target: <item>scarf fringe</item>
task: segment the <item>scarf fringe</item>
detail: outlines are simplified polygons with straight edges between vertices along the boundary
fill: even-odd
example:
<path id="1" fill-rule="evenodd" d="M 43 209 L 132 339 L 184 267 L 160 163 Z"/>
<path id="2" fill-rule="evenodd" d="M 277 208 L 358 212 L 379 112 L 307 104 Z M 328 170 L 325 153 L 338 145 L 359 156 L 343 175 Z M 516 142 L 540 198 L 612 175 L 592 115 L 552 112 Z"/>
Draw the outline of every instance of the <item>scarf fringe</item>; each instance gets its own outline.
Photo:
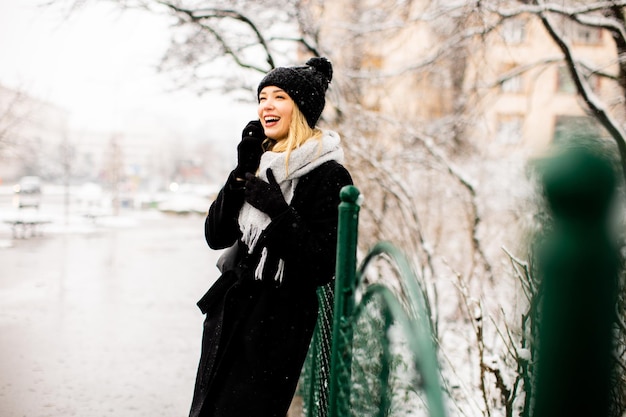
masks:
<path id="1" fill-rule="evenodd" d="M 255 272 L 254 276 L 256 280 L 262 280 L 263 268 L 264 270 L 265 263 L 267 259 L 268 252 L 266 247 L 263 247 L 260 259 L 256 269 L 255 268 Z"/>
<path id="2" fill-rule="evenodd" d="M 282 283 L 282 281 L 284 270 L 284 261 L 283 259 L 279 259 L 279 262 L 277 271 L 274 277 L 274 280 L 278 282 Z"/>
<path id="3" fill-rule="evenodd" d="M 252 254 L 253 251 L 258 241 L 264 230 L 264 228 L 254 224 L 248 224 L 242 231 L 242 240 L 248 247 L 248 254 Z"/>
<path id="4" fill-rule="evenodd" d="M 256 280 L 263 280 L 263 272 L 268 255 L 268 251 L 266 247 L 263 247 L 260 260 L 255 271 L 254 276 Z M 279 258 L 278 267 L 274 279 L 276 281 L 282 283 L 282 280 L 284 272 L 284 260 Z"/>

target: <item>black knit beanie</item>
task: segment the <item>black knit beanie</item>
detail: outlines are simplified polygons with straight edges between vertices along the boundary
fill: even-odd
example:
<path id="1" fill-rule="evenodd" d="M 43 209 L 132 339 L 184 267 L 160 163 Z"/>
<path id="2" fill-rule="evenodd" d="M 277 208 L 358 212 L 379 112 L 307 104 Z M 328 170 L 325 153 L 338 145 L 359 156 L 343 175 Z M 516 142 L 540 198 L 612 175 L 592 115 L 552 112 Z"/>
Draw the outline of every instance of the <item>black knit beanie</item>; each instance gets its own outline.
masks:
<path id="1" fill-rule="evenodd" d="M 271 86 L 275 86 L 280 88 L 286 92 L 294 101 L 305 117 L 309 126 L 314 128 L 325 106 L 325 94 L 332 77 L 332 63 L 325 58 L 315 57 L 308 60 L 305 66 L 289 67 L 279 67 L 274 69 L 267 74 L 259 84 L 257 92 L 257 98 L 264 87 Z"/>

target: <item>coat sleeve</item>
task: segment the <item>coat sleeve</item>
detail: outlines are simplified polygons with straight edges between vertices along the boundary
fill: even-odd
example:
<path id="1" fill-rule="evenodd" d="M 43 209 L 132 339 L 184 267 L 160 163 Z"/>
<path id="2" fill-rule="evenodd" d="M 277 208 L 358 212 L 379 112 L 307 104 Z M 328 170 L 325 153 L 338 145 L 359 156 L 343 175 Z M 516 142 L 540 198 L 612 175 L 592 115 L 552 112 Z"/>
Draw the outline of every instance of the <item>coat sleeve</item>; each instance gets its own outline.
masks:
<path id="1" fill-rule="evenodd" d="M 238 224 L 238 215 L 244 201 L 245 196 L 243 185 L 239 184 L 231 173 L 226 183 L 219 193 L 215 201 L 211 205 L 205 223 L 205 237 L 208 244 L 212 249 L 222 249 L 231 246 L 241 235 Z"/>
<path id="2" fill-rule="evenodd" d="M 334 164 L 330 170 L 326 170 L 320 177 L 310 182 L 306 188 L 306 206 L 297 208 L 293 205 L 283 214 L 273 221 L 268 232 L 266 244 L 272 251 L 285 260 L 285 276 L 298 279 L 303 279 L 321 286 L 333 278 L 335 272 L 338 216 L 338 206 L 340 202 L 340 191 L 344 186 L 353 184 L 352 178 L 346 169 L 340 164 Z"/>

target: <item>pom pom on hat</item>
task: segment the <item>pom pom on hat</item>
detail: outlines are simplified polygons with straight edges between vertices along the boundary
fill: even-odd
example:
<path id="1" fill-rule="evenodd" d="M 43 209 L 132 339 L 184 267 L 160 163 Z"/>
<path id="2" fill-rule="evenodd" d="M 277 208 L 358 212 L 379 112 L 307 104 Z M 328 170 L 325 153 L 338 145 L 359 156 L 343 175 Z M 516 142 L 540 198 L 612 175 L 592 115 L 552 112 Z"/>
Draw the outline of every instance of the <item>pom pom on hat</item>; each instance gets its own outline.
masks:
<path id="1" fill-rule="evenodd" d="M 304 66 L 290 67 L 278 67 L 268 73 L 259 84 L 257 92 L 257 98 L 263 88 L 269 86 L 275 86 L 284 90 L 294 101 L 305 117 L 310 127 L 314 128 L 325 106 L 325 94 L 329 84 L 332 79 L 333 71 L 331 62 L 322 57 L 315 57 L 308 60 Z"/>
<path id="2" fill-rule="evenodd" d="M 326 89 L 332 79 L 333 71 L 332 65 L 330 61 L 323 57 L 313 57 L 306 62 L 306 66 L 307 65 L 316 69 L 319 73 L 323 75 L 323 76 L 326 81 Z"/>

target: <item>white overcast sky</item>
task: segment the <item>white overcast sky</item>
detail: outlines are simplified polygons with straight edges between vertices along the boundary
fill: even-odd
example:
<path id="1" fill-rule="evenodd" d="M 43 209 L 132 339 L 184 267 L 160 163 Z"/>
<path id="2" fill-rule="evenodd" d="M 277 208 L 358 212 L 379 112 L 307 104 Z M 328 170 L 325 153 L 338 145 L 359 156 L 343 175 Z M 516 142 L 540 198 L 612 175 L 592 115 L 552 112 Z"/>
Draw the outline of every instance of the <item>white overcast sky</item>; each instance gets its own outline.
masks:
<path id="1" fill-rule="evenodd" d="M 198 97 L 191 93 L 169 93 L 165 91 L 168 85 L 167 76 L 157 74 L 155 68 L 169 41 L 168 19 L 138 11 L 120 11 L 105 2 L 94 2 L 66 18 L 58 7 L 46 8 L 37 7 L 43 0 L 0 0 L 0 84 L 24 90 L 37 97 L 57 104 L 69 111 L 71 128 L 111 131 L 158 129 L 175 129 L 184 135 L 199 136 L 230 136 L 235 132 L 239 132 L 247 120 L 254 117 L 254 109 L 249 106 L 233 112 L 233 104 L 223 97 Z"/>

